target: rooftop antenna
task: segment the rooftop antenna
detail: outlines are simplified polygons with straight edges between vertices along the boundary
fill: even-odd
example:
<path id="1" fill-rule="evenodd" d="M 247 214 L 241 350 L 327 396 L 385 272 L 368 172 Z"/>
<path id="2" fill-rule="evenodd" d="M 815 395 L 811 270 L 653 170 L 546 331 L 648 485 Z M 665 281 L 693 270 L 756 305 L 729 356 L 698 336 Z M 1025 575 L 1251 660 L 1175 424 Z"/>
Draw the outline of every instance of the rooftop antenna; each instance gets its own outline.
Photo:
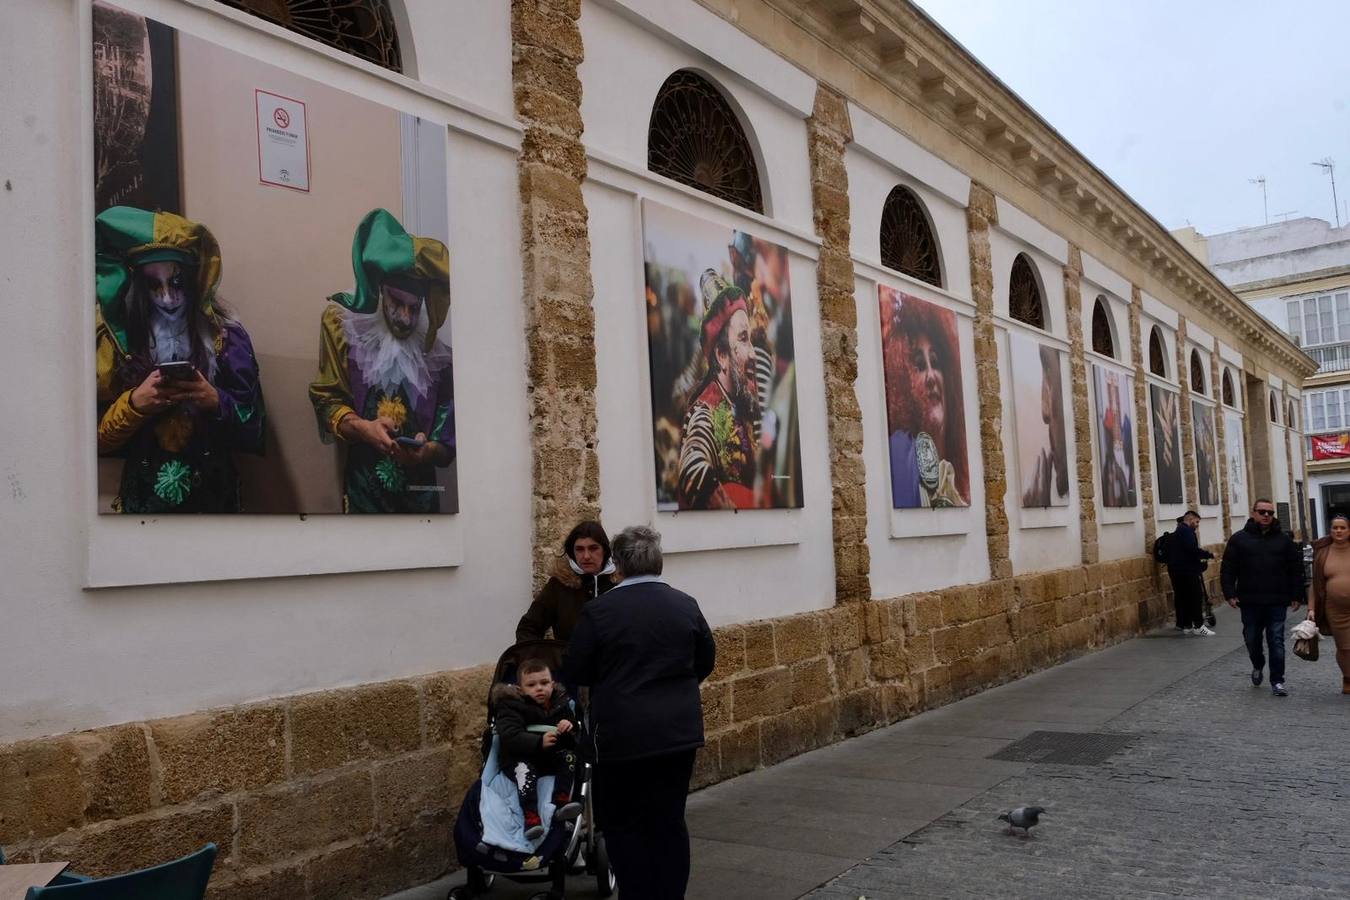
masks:
<path id="1" fill-rule="evenodd" d="M 1263 199 L 1263 212 L 1266 226 L 1269 224 L 1268 202 L 1267 195 L 1267 182 L 1265 176 L 1263 175 L 1252 179 L 1248 179 L 1249 183 L 1257 184 L 1261 187 Z"/>
<path id="2" fill-rule="evenodd" d="M 1340 207 L 1336 194 L 1334 175 L 1335 162 L 1330 157 L 1326 157 L 1321 160 L 1312 163 L 1312 165 L 1320 167 L 1330 176 L 1333 195 L 1333 208 L 1336 220 L 1336 227 L 1341 228 Z"/>

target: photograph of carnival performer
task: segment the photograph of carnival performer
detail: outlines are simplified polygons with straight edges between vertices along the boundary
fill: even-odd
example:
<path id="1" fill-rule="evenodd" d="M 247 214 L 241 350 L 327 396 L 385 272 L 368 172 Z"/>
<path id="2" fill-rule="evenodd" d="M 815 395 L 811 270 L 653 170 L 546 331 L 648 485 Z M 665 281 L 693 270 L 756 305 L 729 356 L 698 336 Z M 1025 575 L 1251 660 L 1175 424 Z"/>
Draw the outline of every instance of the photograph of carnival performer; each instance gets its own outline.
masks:
<path id="1" fill-rule="evenodd" d="M 1233 510 L 1242 510 L 1248 507 L 1245 494 L 1245 455 L 1243 445 L 1242 422 L 1240 417 L 1231 413 L 1223 415 L 1226 434 L 1225 446 L 1227 458 L 1227 480 L 1230 491 L 1230 504 Z"/>
<path id="2" fill-rule="evenodd" d="M 1068 505 L 1070 484 L 1067 454 L 1061 351 L 1020 334 L 1011 334 L 1010 339 L 1010 365 L 1013 377 L 1018 446 L 1023 490 L 1022 505 L 1025 509 Z"/>
<path id="3" fill-rule="evenodd" d="M 1133 422 L 1129 410 L 1133 397 L 1132 379 L 1126 375 L 1094 365 L 1093 370 L 1103 505 L 1110 507 L 1134 507 L 1137 502 L 1134 456 Z"/>
<path id="4" fill-rule="evenodd" d="M 928 508 L 969 506 L 969 481 L 962 379 L 956 318 L 952 312 L 884 285 L 878 286 L 888 427 L 892 502 L 894 508 Z"/>
<path id="5" fill-rule="evenodd" d="M 319 372 L 309 389 L 322 441 L 345 445 L 343 508 L 348 513 L 436 513 L 442 511 L 437 469 L 450 466 L 456 456 L 451 349 L 438 338 L 450 307 L 448 250 L 439 240 L 409 235 L 390 212 L 379 208 L 367 214 L 357 227 L 352 249 L 355 290 L 331 295 L 322 316 Z"/>
<path id="6" fill-rule="evenodd" d="M 207 227 L 172 214 L 121 206 L 107 209 L 96 216 L 96 363 L 99 455 L 125 459 L 113 511 L 131 514 L 240 512 L 240 484 L 233 453 L 263 453 L 265 412 L 255 353 L 245 328 L 232 317 L 217 295 L 222 273 L 221 251 Z"/>
<path id="7" fill-rule="evenodd" d="M 1158 491 L 1158 502 L 1168 504 L 1179 504 L 1183 502 L 1180 443 L 1178 394 L 1155 385 L 1150 385 L 1152 405 L 1152 429 L 1157 467 Z"/>
<path id="8" fill-rule="evenodd" d="M 644 200 L 642 207 L 646 315 L 657 508 L 661 510 L 792 508 L 802 507 L 801 466 L 791 315 L 790 259 L 786 249 L 772 242 Z"/>
<path id="9" fill-rule="evenodd" d="M 1196 464 L 1199 493 L 1199 501 L 1202 506 L 1213 506 L 1221 504 L 1218 483 L 1217 449 L 1213 409 L 1192 400 L 1193 430 L 1196 452 Z"/>
<path id="10" fill-rule="evenodd" d="M 683 425 L 679 455 L 679 501 L 681 509 L 740 509 L 766 505 L 758 494 L 757 463 L 760 451 L 763 406 L 758 386 L 769 378 L 759 372 L 772 363 L 751 340 L 751 310 L 745 293 L 709 268 L 700 279 L 700 291 L 706 304 L 701 327 L 701 351 L 706 364 L 706 374 L 695 390 Z"/>

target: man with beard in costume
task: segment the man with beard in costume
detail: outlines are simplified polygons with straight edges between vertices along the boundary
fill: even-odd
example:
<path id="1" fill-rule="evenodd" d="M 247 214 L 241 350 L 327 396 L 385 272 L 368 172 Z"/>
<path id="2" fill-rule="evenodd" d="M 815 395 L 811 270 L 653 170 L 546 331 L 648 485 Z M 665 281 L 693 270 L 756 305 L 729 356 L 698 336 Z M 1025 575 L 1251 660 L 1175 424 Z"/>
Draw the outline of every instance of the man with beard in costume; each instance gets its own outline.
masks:
<path id="1" fill-rule="evenodd" d="M 700 289 L 706 301 L 701 330 L 701 347 L 708 372 L 693 393 L 682 432 L 679 460 L 679 509 L 730 509 L 763 506 L 769 501 L 768 491 L 757 483 L 763 401 L 756 387 L 767 379 L 759 378 L 758 365 L 773 365 L 766 348 L 755 346 L 751 334 L 752 313 L 745 293 L 709 268 L 700 279 Z"/>
<path id="2" fill-rule="evenodd" d="M 236 451 L 262 454 L 265 413 L 256 360 L 247 331 L 225 311 L 216 294 L 222 271 L 220 249 L 209 229 L 173 214 L 113 206 L 96 217 L 96 363 L 99 455 L 125 458 L 114 509 L 129 514 L 240 512 L 240 481 L 232 455 Z"/>
<path id="3" fill-rule="evenodd" d="M 451 350 L 437 335 L 449 312 L 448 252 L 444 244 L 433 239 L 409 235 L 390 212 L 379 208 L 367 214 L 358 226 L 353 243 L 354 292 L 334 294 L 322 317 L 319 374 L 308 390 L 316 413 L 321 438 L 326 442 L 341 441 L 347 448 L 344 472 L 344 511 L 351 513 L 435 513 L 441 511 L 436 469 L 449 466 L 455 457 L 455 444 Z"/>

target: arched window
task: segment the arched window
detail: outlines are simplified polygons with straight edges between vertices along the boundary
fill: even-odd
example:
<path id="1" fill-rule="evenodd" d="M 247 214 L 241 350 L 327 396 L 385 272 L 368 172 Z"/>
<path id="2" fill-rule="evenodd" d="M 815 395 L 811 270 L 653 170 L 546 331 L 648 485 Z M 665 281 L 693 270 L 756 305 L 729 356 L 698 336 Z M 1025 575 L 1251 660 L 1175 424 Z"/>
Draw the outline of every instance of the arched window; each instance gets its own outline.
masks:
<path id="1" fill-rule="evenodd" d="M 1279 424 L 1278 406 L 1273 390 L 1269 395 L 1269 410 L 1270 420 L 1272 423 Z"/>
<path id="2" fill-rule="evenodd" d="M 1107 308 L 1107 302 L 1104 296 L 1098 296 L 1095 303 L 1092 318 L 1092 347 L 1093 351 L 1115 359 L 1114 342 L 1110 318 Z"/>
<path id="3" fill-rule="evenodd" d="M 1193 349 L 1190 358 L 1190 387 L 1192 392 L 1207 396 L 1206 383 L 1204 368 L 1200 355 L 1197 350 Z"/>
<path id="4" fill-rule="evenodd" d="M 1157 326 L 1153 326 L 1150 333 L 1149 344 L 1149 372 L 1163 378 L 1167 377 L 1166 356 L 1162 336 Z"/>
<path id="5" fill-rule="evenodd" d="M 933 229 L 922 203 L 911 190 L 903 186 L 895 186 L 888 196 L 883 209 L 880 229 L 881 255 L 883 265 L 941 288 L 940 254 Z"/>
<path id="6" fill-rule="evenodd" d="M 648 168 L 654 172 L 711 195 L 756 212 L 763 212 L 761 186 L 754 155 L 748 138 L 735 112 L 723 94 L 706 78 L 690 70 L 680 70 L 671 75 L 660 88 L 652 109 L 648 135 Z"/>
<path id="7" fill-rule="evenodd" d="M 1293 430 L 1297 430 L 1297 424 L 1296 409 L 1293 402 L 1289 401 L 1286 408 L 1286 426 Z"/>
<path id="8" fill-rule="evenodd" d="M 1222 375 L 1221 390 L 1223 404 L 1232 407 L 1236 407 L 1233 384 L 1230 371 L 1225 368 Z"/>
<path id="9" fill-rule="evenodd" d="M 227 5 L 248 12 L 327 45 L 385 68 L 402 73 L 403 69 L 398 37 L 388 0 L 219 0 Z"/>
<path id="10" fill-rule="evenodd" d="M 1009 311 L 1011 318 L 1044 330 L 1046 326 L 1043 301 L 1038 281 L 1033 266 L 1025 254 L 1019 254 L 1014 261 L 1011 273 L 1009 293 Z"/>

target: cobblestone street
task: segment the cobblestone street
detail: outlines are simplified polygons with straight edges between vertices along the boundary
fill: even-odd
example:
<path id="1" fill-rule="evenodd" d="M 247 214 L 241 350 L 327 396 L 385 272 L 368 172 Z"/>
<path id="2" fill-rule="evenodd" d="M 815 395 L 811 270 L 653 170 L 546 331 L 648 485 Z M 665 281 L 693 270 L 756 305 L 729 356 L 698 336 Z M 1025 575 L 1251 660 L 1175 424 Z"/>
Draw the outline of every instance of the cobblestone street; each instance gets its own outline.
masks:
<path id="1" fill-rule="evenodd" d="M 1222 609 L 1216 638 L 1183 637 L 1168 627 L 884 729 L 697 792 L 688 805 L 694 852 L 690 898 L 749 898 L 1136 897 L 1163 896 L 1244 898 L 1341 897 L 1350 894 L 1350 834 L 1344 830 L 1344 748 L 1350 738 L 1350 697 L 1342 697 L 1330 642 L 1317 664 L 1287 656 L 1289 698 L 1274 698 L 1267 683 L 1253 689 L 1236 613 Z M 989 759 L 1014 741 L 1039 731 L 1121 735 L 1128 744 L 1096 765 L 1070 765 Z M 996 816 L 1014 806 L 1043 805 L 1048 812 L 1030 839 L 1010 835 Z M 499 881 L 494 896 L 527 898 L 532 891 Z M 402 899 L 437 898 L 463 875 Z M 568 896 L 592 896 L 590 881 L 580 878 Z"/>

